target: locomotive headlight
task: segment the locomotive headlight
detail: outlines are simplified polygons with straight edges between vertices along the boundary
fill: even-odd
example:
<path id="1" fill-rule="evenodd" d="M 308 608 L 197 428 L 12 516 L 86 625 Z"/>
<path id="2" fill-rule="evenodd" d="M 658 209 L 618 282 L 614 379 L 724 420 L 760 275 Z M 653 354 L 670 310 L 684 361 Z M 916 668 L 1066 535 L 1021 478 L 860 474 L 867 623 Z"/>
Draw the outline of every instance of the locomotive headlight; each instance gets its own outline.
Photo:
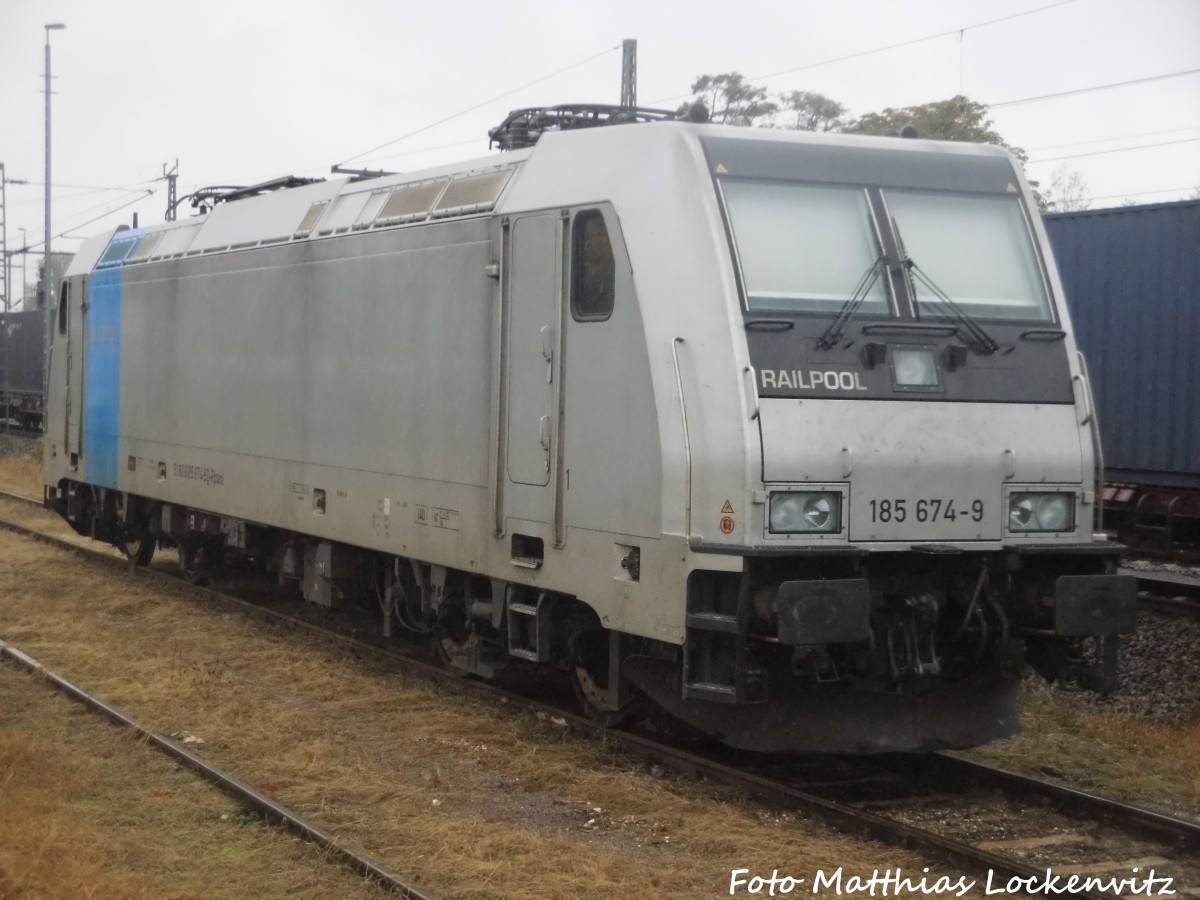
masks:
<path id="1" fill-rule="evenodd" d="M 893 371 L 896 386 L 905 387 L 936 387 L 939 383 L 937 366 L 934 353 L 931 349 L 921 348 L 905 348 L 893 347 L 892 352 Z"/>
<path id="2" fill-rule="evenodd" d="M 840 529 L 840 517 L 841 495 L 836 492 L 776 492 L 771 495 L 769 511 L 769 528 L 771 533 L 837 533 Z"/>
<path id="3" fill-rule="evenodd" d="M 1013 532 L 1058 532 L 1071 530 L 1074 525 L 1074 507 L 1075 495 L 1071 493 L 1012 493 L 1009 498 L 1009 530 Z"/>

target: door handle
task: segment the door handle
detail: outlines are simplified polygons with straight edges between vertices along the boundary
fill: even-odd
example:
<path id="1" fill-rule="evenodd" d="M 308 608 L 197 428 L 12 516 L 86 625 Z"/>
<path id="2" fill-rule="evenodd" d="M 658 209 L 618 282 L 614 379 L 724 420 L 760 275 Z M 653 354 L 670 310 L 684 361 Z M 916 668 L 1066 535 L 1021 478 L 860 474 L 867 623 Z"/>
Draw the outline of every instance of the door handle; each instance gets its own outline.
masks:
<path id="1" fill-rule="evenodd" d="M 547 364 L 547 383 L 552 383 L 553 379 L 553 367 L 554 347 L 553 330 L 550 325 L 545 325 L 540 331 L 542 346 L 542 355 Z"/>

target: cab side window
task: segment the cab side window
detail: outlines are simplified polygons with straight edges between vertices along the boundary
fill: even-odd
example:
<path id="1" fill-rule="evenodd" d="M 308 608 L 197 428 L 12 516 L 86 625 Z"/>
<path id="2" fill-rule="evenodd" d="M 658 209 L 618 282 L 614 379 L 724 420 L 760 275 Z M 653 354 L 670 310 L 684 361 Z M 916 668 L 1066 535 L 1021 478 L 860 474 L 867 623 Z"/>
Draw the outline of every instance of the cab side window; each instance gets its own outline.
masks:
<path id="1" fill-rule="evenodd" d="M 575 216 L 572 228 L 571 310 L 576 321 L 603 321 L 610 317 L 614 308 L 615 286 L 615 263 L 610 239 L 601 210 L 584 210 Z"/>

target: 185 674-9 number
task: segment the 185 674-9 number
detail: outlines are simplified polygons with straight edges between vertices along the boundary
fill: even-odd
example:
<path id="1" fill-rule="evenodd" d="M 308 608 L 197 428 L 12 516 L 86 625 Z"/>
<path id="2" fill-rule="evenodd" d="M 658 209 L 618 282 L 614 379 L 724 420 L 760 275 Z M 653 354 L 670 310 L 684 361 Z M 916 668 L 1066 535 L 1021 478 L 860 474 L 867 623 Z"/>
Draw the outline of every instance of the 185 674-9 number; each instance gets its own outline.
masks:
<path id="1" fill-rule="evenodd" d="M 961 505 L 952 500 L 945 500 L 937 498 L 925 498 L 919 499 L 899 498 L 897 499 L 873 499 L 869 501 L 872 523 L 903 523 L 911 518 L 920 523 L 929 523 L 942 521 L 955 522 L 961 517 L 977 523 L 984 519 L 984 502 L 980 499 L 971 500 L 968 507 Z"/>

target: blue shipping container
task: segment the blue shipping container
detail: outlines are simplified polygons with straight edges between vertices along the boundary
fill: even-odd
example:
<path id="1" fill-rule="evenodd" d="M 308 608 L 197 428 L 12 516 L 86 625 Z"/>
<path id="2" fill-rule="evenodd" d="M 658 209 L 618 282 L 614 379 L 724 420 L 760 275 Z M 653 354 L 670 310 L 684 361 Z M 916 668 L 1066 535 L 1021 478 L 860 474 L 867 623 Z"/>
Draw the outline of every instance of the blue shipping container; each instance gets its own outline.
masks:
<path id="1" fill-rule="evenodd" d="M 1200 488 L 1200 201 L 1191 201 L 1045 215 L 1044 221 L 1062 279 L 1079 346 L 1087 358 L 1096 397 L 1107 468 L 1107 481 Z"/>

